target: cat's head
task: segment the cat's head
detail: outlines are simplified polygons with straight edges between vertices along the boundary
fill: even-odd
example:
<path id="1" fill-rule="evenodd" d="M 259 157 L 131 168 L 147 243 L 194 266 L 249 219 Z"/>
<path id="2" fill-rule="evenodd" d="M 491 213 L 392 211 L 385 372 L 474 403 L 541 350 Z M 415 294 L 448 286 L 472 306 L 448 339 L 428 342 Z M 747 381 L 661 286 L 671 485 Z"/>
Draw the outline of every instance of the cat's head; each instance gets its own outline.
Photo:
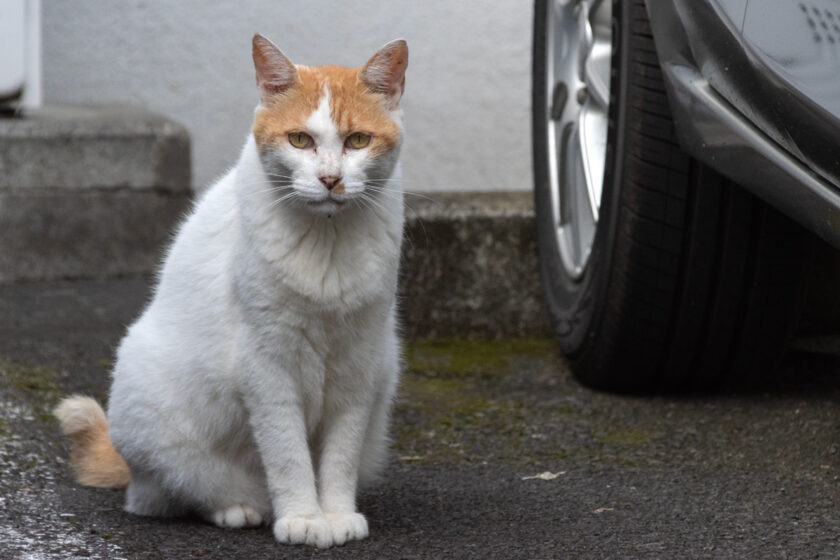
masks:
<path id="1" fill-rule="evenodd" d="M 333 214 L 355 199 L 374 196 L 382 191 L 396 164 L 401 138 L 398 104 L 403 92 L 409 51 L 404 40 L 396 40 L 384 46 L 360 68 L 296 66 L 269 40 L 258 34 L 253 37 L 253 57 L 261 103 L 256 112 L 253 133 L 266 174 L 273 185 L 288 190 L 289 202 L 319 213 Z"/>

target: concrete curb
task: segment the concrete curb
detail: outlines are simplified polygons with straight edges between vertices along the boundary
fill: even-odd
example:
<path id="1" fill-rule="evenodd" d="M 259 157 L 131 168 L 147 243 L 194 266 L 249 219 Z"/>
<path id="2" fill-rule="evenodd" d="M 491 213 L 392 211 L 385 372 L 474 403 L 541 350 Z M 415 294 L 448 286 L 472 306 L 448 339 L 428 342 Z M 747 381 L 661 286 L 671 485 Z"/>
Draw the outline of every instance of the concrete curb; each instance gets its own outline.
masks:
<path id="1" fill-rule="evenodd" d="M 423 197 L 407 196 L 407 216 L 400 289 L 404 333 L 411 337 L 474 336 L 479 337 L 526 336 L 550 335 L 550 330 L 538 277 L 532 198 L 530 192 L 473 193 L 434 193 Z"/>
<path id="2" fill-rule="evenodd" d="M 0 118 L 0 283 L 21 281 L 147 273 L 156 266 L 162 245 L 168 241 L 171 226 L 188 206 L 190 197 L 190 139 L 184 128 L 162 117 L 135 109 L 51 107 L 39 110 L 20 118 Z"/>
<path id="3" fill-rule="evenodd" d="M 149 112 L 127 107 L 64 107 L 56 106 L 30 111 L 22 118 L 0 118 L 0 138 L 2 142 L 0 153 L 0 190 L 55 188 L 63 189 L 152 190 L 174 193 L 189 193 L 191 181 L 190 157 L 190 140 L 186 129 L 170 120 Z"/>

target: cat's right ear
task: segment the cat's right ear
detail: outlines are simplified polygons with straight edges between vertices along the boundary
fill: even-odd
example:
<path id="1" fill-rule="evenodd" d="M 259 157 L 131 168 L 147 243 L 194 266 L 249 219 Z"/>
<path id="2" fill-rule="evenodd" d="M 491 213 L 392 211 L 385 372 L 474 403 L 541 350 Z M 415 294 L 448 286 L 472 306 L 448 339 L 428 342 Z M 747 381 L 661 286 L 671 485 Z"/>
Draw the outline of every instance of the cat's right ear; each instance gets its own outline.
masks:
<path id="1" fill-rule="evenodd" d="M 256 81 L 259 91 L 262 104 L 268 104 L 272 97 L 285 91 L 298 80 L 298 74 L 295 65 L 268 39 L 258 33 L 253 36 L 252 47 L 252 53 L 256 74 Z"/>

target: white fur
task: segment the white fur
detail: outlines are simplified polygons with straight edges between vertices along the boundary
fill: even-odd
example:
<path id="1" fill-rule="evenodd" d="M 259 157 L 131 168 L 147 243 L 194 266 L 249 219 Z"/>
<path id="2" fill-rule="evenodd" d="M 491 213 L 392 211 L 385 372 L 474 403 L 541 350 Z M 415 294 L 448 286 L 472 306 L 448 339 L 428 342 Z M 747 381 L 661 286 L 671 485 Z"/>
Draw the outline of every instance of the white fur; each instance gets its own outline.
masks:
<path id="1" fill-rule="evenodd" d="M 384 463 L 389 410 L 398 379 L 399 343 L 396 331 L 395 295 L 403 222 L 402 195 L 396 181 L 384 183 L 386 192 L 364 192 L 365 173 L 392 176 L 396 171 L 396 154 L 375 163 L 362 150 L 344 155 L 327 106 L 328 91 L 321 106 L 308 120 L 309 133 L 320 143 L 317 154 L 279 149 L 262 155 L 250 136 L 236 166 L 206 193 L 182 227 L 168 254 L 152 302 L 130 329 L 119 347 L 108 411 L 112 440 L 132 471 L 125 509 L 141 515 L 170 515 L 194 510 L 222 526 L 239 527 L 275 518 L 274 533 L 281 542 L 328 546 L 367 536 L 367 521 L 355 510 L 357 484 L 373 478 Z M 342 205 L 328 199 L 327 190 L 316 178 L 325 171 L 339 171 L 347 186 Z M 265 168 L 289 170 L 290 176 L 282 180 L 266 174 Z M 327 200 L 329 213 L 316 205 Z M 277 204 L 284 192 L 292 198 Z"/>
<path id="2" fill-rule="evenodd" d="M 55 410 L 55 415 L 59 418 L 62 430 L 65 434 L 74 434 L 89 429 L 97 424 L 105 425 L 106 419 L 102 413 L 102 409 L 92 398 L 79 395 L 75 395 L 61 401 Z"/>

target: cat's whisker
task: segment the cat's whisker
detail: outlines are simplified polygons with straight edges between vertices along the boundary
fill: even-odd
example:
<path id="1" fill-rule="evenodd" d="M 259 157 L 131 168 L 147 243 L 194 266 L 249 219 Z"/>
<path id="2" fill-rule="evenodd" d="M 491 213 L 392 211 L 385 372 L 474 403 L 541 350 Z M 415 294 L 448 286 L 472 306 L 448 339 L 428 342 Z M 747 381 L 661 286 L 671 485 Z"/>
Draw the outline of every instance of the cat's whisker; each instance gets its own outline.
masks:
<path id="1" fill-rule="evenodd" d="M 290 177 L 292 176 L 262 168 L 262 169 L 249 172 L 244 174 L 244 176 L 275 176 Z"/>
<path id="2" fill-rule="evenodd" d="M 399 177 L 391 176 L 392 177 L 375 178 L 367 179 L 374 181 L 387 181 L 408 182 L 416 182 L 416 180 L 403 177 Z"/>
<path id="3" fill-rule="evenodd" d="M 257 185 L 261 184 L 278 185 L 289 185 L 294 183 L 294 180 L 290 178 L 270 178 L 255 176 L 246 176 L 237 178 L 237 183 L 244 185 Z"/>
<path id="4" fill-rule="evenodd" d="M 273 177 L 292 178 L 292 176 L 263 170 L 264 171 L 250 173 L 240 174 L 239 177 Z"/>
<path id="5" fill-rule="evenodd" d="M 379 201 L 372 197 L 368 195 L 362 197 L 365 198 L 373 205 L 377 208 L 386 213 L 388 212 L 388 209 Z"/>
<path id="6" fill-rule="evenodd" d="M 372 189 L 376 189 L 388 191 L 387 186 L 387 182 L 380 184 L 368 180 L 364 182 L 366 186 Z M 430 197 L 417 191 L 413 191 L 402 189 L 401 192 L 407 195 L 423 198 L 430 200 L 435 200 Z"/>
<path id="7" fill-rule="evenodd" d="M 273 191 L 268 191 L 261 193 L 246 193 L 245 196 L 250 199 L 256 197 L 260 196 L 269 195 L 269 199 L 276 200 L 274 197 L 270 196 L 271 194 L 282 196 L 280 197 L 291 196 L 292 192 L 288 192 L 284 189 L 285 190 Z"/>
<path id="8" fill-rule="evenodd" d="M 263 189 L 258 190 L 251 192 L 254 194 L 269 192 L 275 192 L 288 189 L 293 187 L 290 185 L 278 185 Z M 242 187 L 247 187 L 259 185 L 261 183 L 244 184 L 240 183 L 239 186 Z"/>
<path id="9" fill-rule="evenodd" d="M 397 192 L 387 189 L 382 189 L 370 188 L 366 189 L 380 195 L 392 198 L 393 199 L 402 199 L 405 206 L 410 208 L 409 204 L 408 204 L 401 195 L 406 194 L 401 191 Z M 434 200 L 427 197 L 423 197 L 429 200 Z"/>
<path id="10" fill-rule="evenodd" d="M 246 181 L 240 180 L 236 182 L 241 186 L 271 185 L 279 187 L 290 186 L 294 183 L 288 182 L 274 181 L 258 180 Z"/>
<path id="11" fill-rule="evenodd" d="M 393 199 L 402 199 L 404 207 L 405 207 L 416 215 L 420 214 L 406 201 L 402 197 L 403 192 L 395 192 L 388 189 L 380 189 L 372 188 L 370 189 L 366 189 L 376 193 L 378 197 L 380 195 L 390 197 Z"/>
<path id="12" fill-rule="evenodd" d="M 296 189 L 289 187 L 278 187 L 280 188 L 267 189 L 260 191 L 256 191 L 250 194 L 262 194 L 273 193 L 271 194 L 278 193 L 283 193 L 292 192 Z"/>
<path id="13" fill-rule="evenodd" d="M 417 192 L 408 191 L 404 191 L 404 194 L 409 196 L 413 196 L 419 198 L 420 198 L 434 202 L 436 201 L 436 199 L 427 195 L 422 194 Z"/>
<path id="14" fill-rule="evenodd" d="M 388 214 L 389 210 L 383 206 L 380 202 L 375 200 L 366 193 L 363 193 L 357 200 L 364 203 L 367 208 L 371 208 L 374 204 L 385 213 Z M 413 249 L 414 247 L 413 240 L 407 235 L 404 238 Z M 422 222 L 422 220 L 418 220 L 420 224 L 425 236 L 428 242 L 428 235 Z M 406 204 L 406 207 L 417 215 L 417 212 L 412 208 Z"/>
<path id="15" fill-rule="evenodd" d="M 385 221 L 391 213 L 391 210 L 385 206 L 382 202 L 371 196 L 367 193 L 362 193 L 359 198 L 365 201 L 368 206 L 377 217 Z"/>
<path id="16" fill-rule="evenodd" d="M 408 196 L 412 196 L 418 198 L 420 198 L 434 202 L 436 199 L 427 195 L 412 191 L 402 190 L 401 193 Z M 388 192 L 388 189 L 383 189 L 379 192 Z M 372 187 L 375 188 L 377 187 Z"/>
<path id="17" fill-rule="evenodd" d="M 253 182 L 269 182 L 288 181 L 292 181 L 295 179 L 292 177 L 276 176 L 268 176 L 257 174 L 252 174 L 236 178 L 239 180 L 243 179 L 245 180 L 249 180 Z"/>
<path id="18" fill-rule="evenodd" d="M 428 243 L 429 237 L 422 219 L 419 212 L 411 206 L 405 201 L 403 201 L 404 207 L 414 214 L 420 226 L 426 240 Z M 399 193 L 395 193 L 386 189 L 380 189 L 372 188 L 371 190 L 379 194 L 397 197 Z M 413 240 L 406 236 L 406 240 L 413 245 Z M 362 195 L 370 200 L 369 196 L 366 192 Z M 423 197 L 429 200 L 435 200 L 429 197 Z"/>
<path id="19" fill-rule="evenodd" d="M 368 202 L 367 202 L 365 197 L 361 196 L 353 199 L 353 203 L 367 210 L 371 210 L 371 207 Z"/>
<path id="20" fill-rule="evenodd" d="M 298 197 L 298 191 L 293 191 L 274 201 L 270 204 L 268 208 L 272 208 L 284 202 L 284 201 L 292 199 L 293 200 Z"/>
<path id="21" fill-rule="evenodd" d="M 390 188 L 390 186 L 380 185 L 371 185 L 369 184 L 365 186 L 366 189 L 378 192 L 386 192 L 398 194 L 403 192 L 403 190 L 399 188 Z"/>
<path id="22" fill-rule="evenodd" d="M 400 197 L 402 193 L 401 191 L 396 191 L 389 189 L 382 189 L 374 187 L 366 187 L 365 192 L 371 192 L 377 194 L 382 194 L 388 196 L 396 198 Z"/>

